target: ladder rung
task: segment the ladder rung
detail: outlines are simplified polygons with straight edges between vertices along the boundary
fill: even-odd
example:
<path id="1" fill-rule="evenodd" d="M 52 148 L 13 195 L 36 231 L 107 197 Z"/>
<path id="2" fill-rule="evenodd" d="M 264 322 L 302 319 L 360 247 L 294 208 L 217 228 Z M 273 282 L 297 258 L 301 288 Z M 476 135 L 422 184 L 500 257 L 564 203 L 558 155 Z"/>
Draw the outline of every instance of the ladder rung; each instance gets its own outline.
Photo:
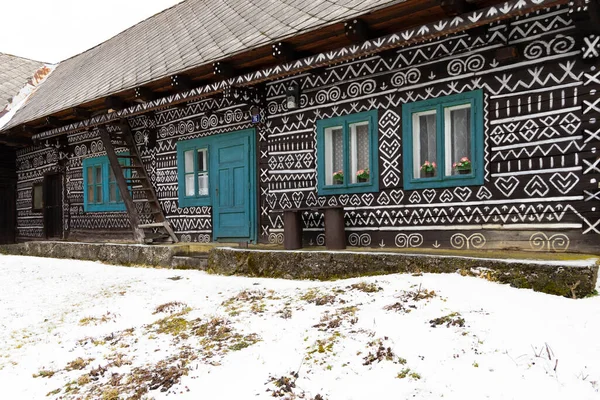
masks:
<path id="1" fill-rule="evenodd" d="M 139 158 L 137 156 L 127 155 L 117 155 L 118 158 L 122 158 L 133 159 Z"/>
<path id="2" fill-rule="evenodd" d="M 133 188 L 130 190 L 135 191 L 151 191 L 154 189 L 150 188 L 139 188 L 135 187 L 137 188 Z"/>
<path id="3" fill-rule="evenodd" d="M 156 223 L 144 224 L 137 226 L 142 229 L 151 228 L 155 228 L 164 227 L 165 225 L 164 221 L 159 223 Z"/>

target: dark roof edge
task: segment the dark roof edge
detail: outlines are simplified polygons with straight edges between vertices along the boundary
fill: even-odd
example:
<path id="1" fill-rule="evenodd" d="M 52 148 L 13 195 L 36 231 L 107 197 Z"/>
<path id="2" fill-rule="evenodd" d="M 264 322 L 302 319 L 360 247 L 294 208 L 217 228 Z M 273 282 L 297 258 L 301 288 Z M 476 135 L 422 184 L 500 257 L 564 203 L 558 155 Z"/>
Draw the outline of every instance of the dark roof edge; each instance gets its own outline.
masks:
<path id="1" fill-rule="evenodd" d="M 352 45 L 258 71 L 200 87 L 189 91 L 168 96 L 146 103 L 133 106 L 111 113 L 100 115 L 87 120 L 71 124 L 33 135 L 32 140 L 42 140 L 86 129 L 173 105 L 206 97 L 218 93 L 231 86 L 246 86 L 295 74 L 314 68 L 326 66 L 390 49 L 402 47 L 473 28 L 556 5 L 566 4 L 569 0 L 509 0 L 504 3 L 473 11 L 454 17 L 448 18 L 409 29 L 397 33 L 366 41 L 360 44 Z"/>
<path id="2" fill-rule="evenodd" d="M 1 52 L 0 50 L 0 54 L 1 54 L 13 57 L 20 59 L 25 60 L 42 65 L 55 65 L 58 63 L 53 63 L 41 61 L 36 60 L 25 57 L 20 56 L 9 53 Z"/>

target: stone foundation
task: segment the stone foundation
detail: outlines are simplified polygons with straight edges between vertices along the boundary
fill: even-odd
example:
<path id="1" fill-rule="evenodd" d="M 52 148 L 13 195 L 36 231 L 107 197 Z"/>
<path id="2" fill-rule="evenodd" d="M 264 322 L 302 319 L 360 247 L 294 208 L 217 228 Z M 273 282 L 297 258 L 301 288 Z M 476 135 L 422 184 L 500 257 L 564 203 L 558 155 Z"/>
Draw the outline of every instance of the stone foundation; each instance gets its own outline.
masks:
<path id="1" fill-rule="evenodd" d="M 568 297 L 584 297 L 594 292 L 598 273 L 598 264 L 595 259 L 583 260 L 520 260 L 466 257 L 459 256 L 372 252 L 351 252 L 262 250 L 227 248 L 195 248 L 191 245 L 159 246 L 148 246 L 133 244 L 116 244 L 53 242 L 28 242 L 14 245 L 0 245 L 0 253 L 5 254 L 98 261 L 118 265 L 136 265 L 167 268 L 200 269 L 219 274 L 294 279 L 311 279 L 326 280 L 395 273 L 459 273 L 470 276 L 475 276 L 521 288 L 530 288 L 536 291 Z M 205 257 L 208 252 L 208 263 Z"/>
<path id="2" fill-rule="evenodd" d="M 411 255 L 396 253 L 358 252 L 291 251 L 270 251 L 215 248 L 209 253 L 208 270 L 217 274 L 283 278 L 290 279 L 314 279 L 325 280 L 395 273 L 460 273 L 464 275 L 478 276 L 519 288 L 530 288 L 536 291 L 569 297 L 584 297 L 594 292 L 598 273 L 598 265 L 595 260 L 565 261 L 509 260 L 435 255 Z"/>

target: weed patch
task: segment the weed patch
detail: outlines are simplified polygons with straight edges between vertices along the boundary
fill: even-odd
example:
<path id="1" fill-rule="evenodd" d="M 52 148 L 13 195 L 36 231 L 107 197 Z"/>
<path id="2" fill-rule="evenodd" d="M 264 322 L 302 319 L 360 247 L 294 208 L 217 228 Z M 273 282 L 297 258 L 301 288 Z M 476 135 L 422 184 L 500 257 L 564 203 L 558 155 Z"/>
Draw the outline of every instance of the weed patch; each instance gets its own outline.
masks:
<path id="1" fill-rule="evenodd" d="M 429 321 L 431 327 L 436 327 L 442 325 L 446 325 L 446 327 L 455 326 L 464 327 L 465 321 L 458 312 L 454 312 L 444 316 L 440 317 Z"/>

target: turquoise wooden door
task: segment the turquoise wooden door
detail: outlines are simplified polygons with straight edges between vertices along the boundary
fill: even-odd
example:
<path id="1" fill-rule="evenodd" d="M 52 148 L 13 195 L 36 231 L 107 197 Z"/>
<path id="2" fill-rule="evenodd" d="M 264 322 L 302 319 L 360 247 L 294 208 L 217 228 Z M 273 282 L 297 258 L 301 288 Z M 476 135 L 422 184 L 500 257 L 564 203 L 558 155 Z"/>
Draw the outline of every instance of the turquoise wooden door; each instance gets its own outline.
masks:
<path id="1" fill-rule="evenodd" d="M 217 184 L 213 192 L 213 234 L 215 240 L 230 239 L 256 241 L 256 212 L 255 141 L 254 130 L 246 130 L 220 136 L 215 136 L 212 148 L 213 157 L 211 159 L 213 175 L 212 181 Z"/>

